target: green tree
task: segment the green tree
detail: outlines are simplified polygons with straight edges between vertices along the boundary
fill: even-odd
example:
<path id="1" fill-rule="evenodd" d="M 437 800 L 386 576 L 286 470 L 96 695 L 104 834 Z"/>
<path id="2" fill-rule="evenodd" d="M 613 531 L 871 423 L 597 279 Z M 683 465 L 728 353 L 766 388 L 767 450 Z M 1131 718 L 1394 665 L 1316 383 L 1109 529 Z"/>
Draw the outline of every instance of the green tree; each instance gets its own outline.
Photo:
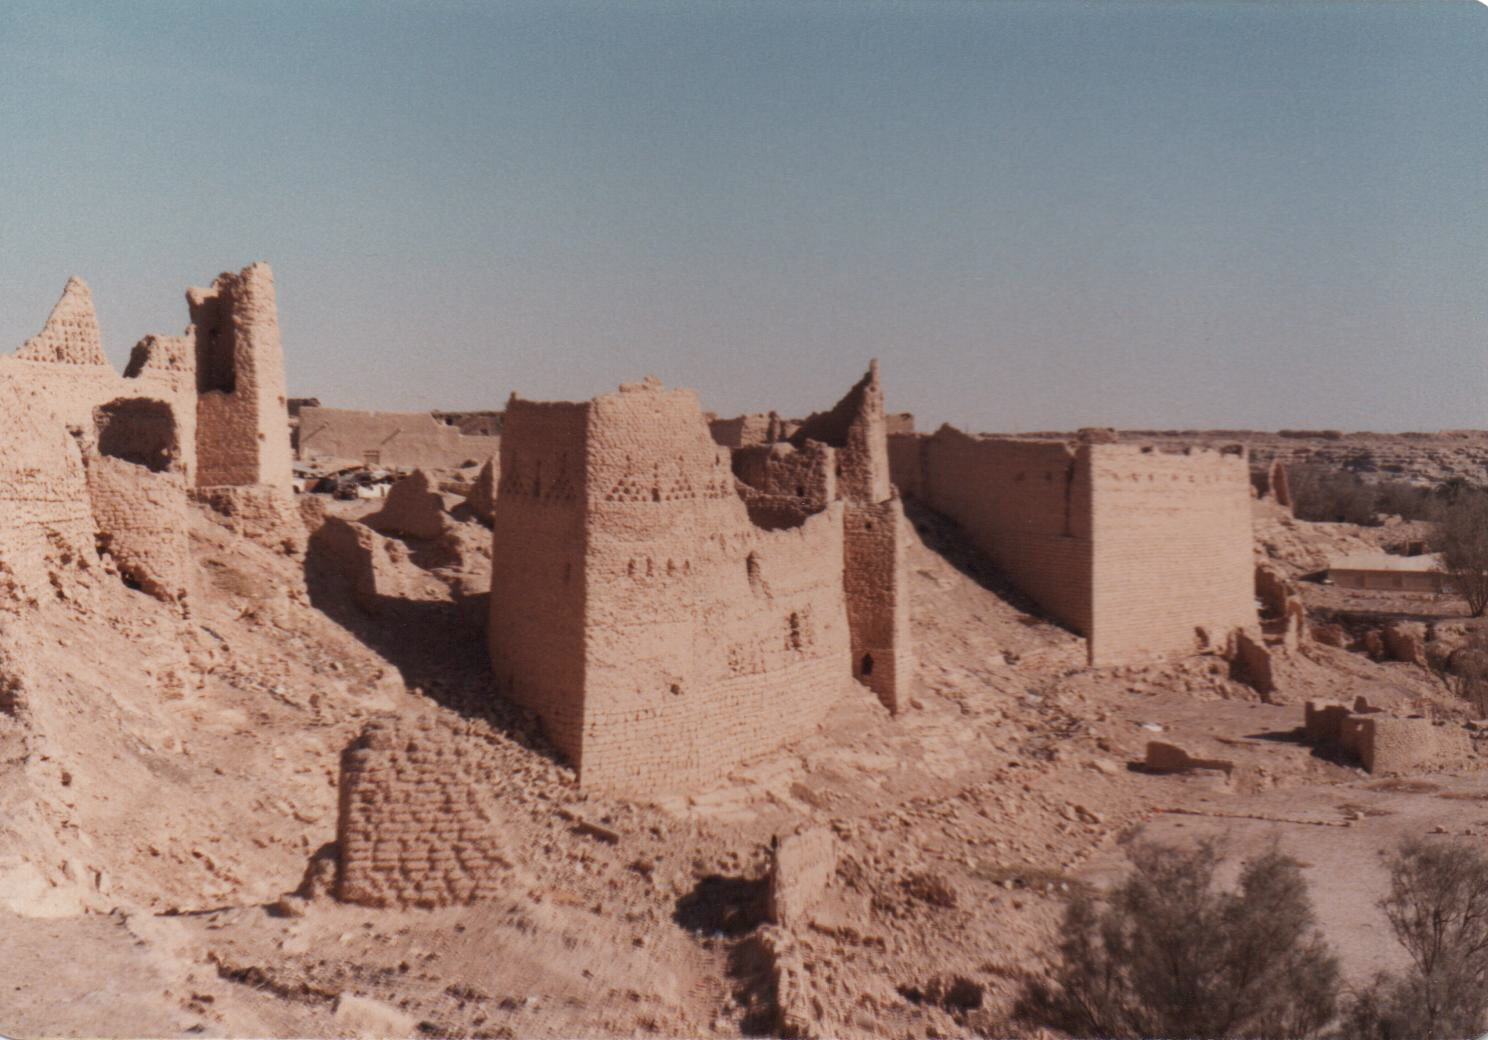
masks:
<path id="1" fill-rule="evenodd" d="M 1348 1004 L 1338 1038 L 1352 1040 L 1424 1040 L 1428 1038 L 1479 1036 L 1488 1026 L 1488 856 L 1474 847 L 1446 842 L 1411 839 L 1389 854 L 1390 888 L 1380 904 L 1396 938 L 1411 958 L 1412 968 L 1402 975 L 1380 974 Z"/>
<path id="2" fill-rule="evenodd" d="M 1067 908 L 1057 962 L 1049 978 L 1028 983 L 1015 1011 L 1028 1024 L 1056 1027 L 1077 1036 L 1102 1036 L 1116 1040 L 1157 1036 L 1219 1038 L 1301 1038 L 1315 1035 L 1334 1018 L 1339 984 L 1337 962 L 1316 928 L 1312 906 L 1297 862 L 1273 850 L 1244 863 L 1236 891 L 1217 890 L 1214 877 L 1222 857 L 1206 842 L 1191 850 L 1146 843 L 1131 850 L 1133 870 L 1100 907 L 1090 896 L 1077 895 Z"/>

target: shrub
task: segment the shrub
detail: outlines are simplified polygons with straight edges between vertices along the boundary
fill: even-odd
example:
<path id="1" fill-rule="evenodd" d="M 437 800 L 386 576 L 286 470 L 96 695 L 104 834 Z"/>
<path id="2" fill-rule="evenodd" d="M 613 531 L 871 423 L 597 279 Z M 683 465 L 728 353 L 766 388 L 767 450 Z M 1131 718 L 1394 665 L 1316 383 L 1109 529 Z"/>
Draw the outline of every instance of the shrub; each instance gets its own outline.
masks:
<path id="1" fill-rule="evenodd" d="M 1188 850 L 1147 843 L 1130 851 L 1134 869 L 1102 906 L 1079 892 L 1067 909 L 1057 963 L 1048 979 L 1028 983 L 1015 1011 L 1028 1024 L 1056 1027 L 1076 1036 L 1110 1037 L 1299 1038 L 1314 1035 L 1335 1017 L 1338 987 L 1338 963 L 1316 929 L 1312 907 L 1298 863 L 1274 850 L 1244 863 L 1236 891 L 1217 891 L 1214 876 L 1222 858 L 1211 842 Z"/>
<path id="2" fill-rule="evenodd" d="M 1427 665 L 1429 672 L 1437 677 L 1449 692 L 1470 705 L 1476 717 L 1488 716 L 1488 629 L 1480 623 L 1466 632 L 1466 643 L 1448 651 L 1431 651 L 1432 644 L 1428 644 Z"/>
<path id="3" fill-rule="evenodd" d="M 1472 617 L 1481 617 L 1488 608 L 1488 493 L 1469 489 L 1449 497 L 1443 496 L 1436 512 L 1433 546 L 1441 555 L 1443 568 L 1451 578 L 1452 584 L 1467 601 Z"/>
<path id="4" fill-rule="evenodd" d="M 1294 513 L 1300 520 L 1350 523 L 1360 525 L 1373 525 L 1376 521 L 1376 489 L 1354 474 L 1341 469 L 1313 464 L 1305 464 L 1288 468 L 1288 480 L 1293 502 Z"/>
<path id="5" fill-rule="evenodd" d="M 1411 839 L 1389 854 L 1390 888 L 1380 905 L 1396 938 L 1410 956 L 1412 968 L 1401 976 L 1379 973 L 1367 989 L 1353 997 L 1344 1013 L 1339 1037 L 1354 1040 L 1422 1040 L 1429 1037 L 1480 1036 L 1488 1022 L 1488 856 L 1473 847 L 1445 842 Z"/>

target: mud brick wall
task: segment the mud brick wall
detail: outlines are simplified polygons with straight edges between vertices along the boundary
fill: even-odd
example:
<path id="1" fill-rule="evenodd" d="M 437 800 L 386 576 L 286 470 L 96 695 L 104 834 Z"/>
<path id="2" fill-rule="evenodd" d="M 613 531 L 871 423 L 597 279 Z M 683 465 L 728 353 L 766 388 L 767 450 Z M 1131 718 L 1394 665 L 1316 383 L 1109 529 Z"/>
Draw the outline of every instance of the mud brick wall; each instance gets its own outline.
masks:
<path id="1" fill-rule="evenodd" d="M 12 595 L 35 599 L 51 594 L 48 574 L 54 569 L 95 558 L 91 509 L 80 449 L 59 420 L 31 395 L 20 390 L 0 369 L 0 415 L 5 416 L 5 435 L 0 438 L 0 600 Z"/>
<path id="2" fill-rule="evenodd" d="M 1245 456 L 1198 448 L 1186 453 L 1165 453 L 1133 445 L 1109 444 L 1085 447 L 1093 507 L 1092 624 L 1089 635 L 1092 664 L 1120 663 L 1194 649 L 1204 642 L 1196 630 L 1204 628 L 1209 646 L 1221 645 L 1230 630 L 1256 625 L 1249 466 Z"/>
<path id="3" fill-rule="evenodd" d="M 854 676 L 874 691 L 885 706 L 895 714 L 908 699 L 914 666 L 910 621 L 905 520 L 899 499 L 895 498 L 871 505 L 847 504 L 844 519 L 844 581 Z"/>
<path id="4" fill-rule="evenodd" d="M 874 503 L 883 501 L 891 496 L 891 479 L 887 447 L 887 428 L 877 360 L 871 362 L 869 371 L 829 412 L 812 415 L 803 421 L 790 440 L 800 446 L 810 439 L 840 448 L 838 478 L 842 496 L 851 501 Z"/>
<path id="5" fill-rule="evenodd" d="M 577 766 L 584 785 L 640 795 L 694 788 L 815 729 L 856 672 L 893 708 L 913 669 L 905 590 L 902 510 L 890 487 L 878 371 L 873 367 L 834 410 L 809 420 L 820 437 L 732 451 L 716 442 L 694 393 L 645 380 L 582 404 L 509 402 L 494 513 L 490 646 L 497 691 L 539 713 L 552 740 Z"/>
<path id="6" fill-rule="evenodd" d="M 928 437 L 896 436 L 889 443 L 894 481 L 928 506 L 956 521 L 974 544 L 1050 614 L 1087 638 L 1092 664 L 1116 664 L 1195 649 L 1204 643 L 1220 645 L 1232 629 L 1255 625 L 1249 466 L 1243 455 L 1200 449 L 1170 454 L 1133 444 L 1089 444 L 1078 447 L 1050 440 L 973 437 L 947 426 Z"/>
<path id="7" fill-rule="evenodd" d="M 588 503 L 585 542 L 585 727 L 581 780 L 617 790 L 682 789 L 719 776 L 748 760 L 812 731 L 848 684 L 849 643 L 842 585 L 842 506 L 836 503 L 793 528 L 767 531 L 752 523 L 734 485 L 729 452 L 712 441 L 694 393 L 648 383 L 630 385 L 593 401 L 587 428 Z"/>
<path id="8" fill-rule="evenodd" d="M 342 753 L 339 791 L 337 899 L 371 906 L 428 907 L 459 905 L 503 894 L 510 866 L 502 851 L 490 776 L 496 766 L 479 738 L 462 733 L 445 723 L 422 719 L 417 723 L 382 721 L 370 722 L 359 738 Z"/>
<path id="9" fill-rule="evenodd" d="M 973 437 L 945 425 L 931 437 L 894 437 L 891 450 L 895 483 L 959 525 L 973 544 L 993 561 L 1001 571 L 1051 615 L 1081 634 L 1090 633 L 1092 617 L 1092 554 L 1089 482 L 1079 477 L 1075 450 L 1060 442 Z"/>
<path id="10" fill-rule="evenodd" d="M 709 422 L 710 433 L 717 444 L 733 449 L 754 446 L 766 445 L 777 439 L 777 434 L 781 426 L 780 418 L 770 413 L 749 413 L 734 418 L 714 419 Z"/>
<path id="11" fill-rule="evenodd" d="M 752 518 L 763 526 L 772 527 L 795 526 L 807 515 L 819 512 L 837 498 L 838 485 L 836 475 L 838 456 L 835 449 L 815 441 L 808 441 L 799 449 L 786 442 L 735 450 L 732 454 L 732 471 L 746 487 L 741 490 Z"/>
<path id="12" fill-rule="evenodd" d="M 429 412 L 402 413 L 357 411 L 322 407 L 301 408 L 296 445 L 300 458 L 325 457 L 362 463 L 374 452 L 378 465 L 401 469 L 458 467 L 466 462 L 487 460 L 499 454 L 500 436 L 466 435 L 458 426 L 442 422 Z"/>
<path id="13" fill-rule="evenodd" d="M 281 338 L 278 325 L 273 276 L 267 264 L 257 262 L 236 274 L 222 273 L 209 289 L 191 288 L 186 295 L 194 331 L 197 404 L 197 486 L 264 484 L 289 489 L 292 465 Z"/>
<path id="14" fill-rule="evenodd" d="M 513 397 L 507 408 L 493 516 L 493 554 L 488 637 L 496 688 L 503 696 L 540 713 L 549 739 L 569 760 L 580 763 L 584 725 L 585 653 L 585 458 L 589 403 L 536 403 Z"/>
<path id="15" fill-rule="evenodd" d="M 41 332 L 25 342 L 16 355 L 20 359 L 64 364 L 102 366 L 108 364 L 102 349 L 99 329 L 89 287 L 82 279 L 73 276 L 66 284 L 62 295 L 51 312 Z"/>
<path id="16" fill-rule="evenodd" d="M 149 594 L 161 600 L 175 601 L 188 594 L 191 569 L 186 485 L 179 473 L 155 472 L 123 459 L 94 455 L 87 460 L 87 481 L 99 550 L 111 555 L 121 574 Z"/>

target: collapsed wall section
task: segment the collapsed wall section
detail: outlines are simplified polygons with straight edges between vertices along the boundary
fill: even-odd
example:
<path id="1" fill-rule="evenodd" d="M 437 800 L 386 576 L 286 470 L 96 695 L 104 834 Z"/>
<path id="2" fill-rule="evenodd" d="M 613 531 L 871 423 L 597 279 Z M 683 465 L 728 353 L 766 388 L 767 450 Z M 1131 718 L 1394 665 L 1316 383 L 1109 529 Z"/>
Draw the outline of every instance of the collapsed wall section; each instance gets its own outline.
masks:
<path id="1" fill-rule="evenodd" d="M 504 894 L 511 866 L 503 854 L 490 776 L 497 766 L 477 739 L 426 717 L 413 723 L 374 720 L 342 754 L 339 786 L 337 899 L 377 907 L 433 907 L 459 905 Z"/>
<path id="2" fill-rule="evenodd" d="M 1219 647 L 1233 629 L 1256 626 L 1249 466 L 1244 454 L 1195 449 L 1185 453 L 1166 453 L 1134 445 L 1104 444 L 1082 447 L 1091 486 L 1093 543 L 1090 657 L 1092 664 L 1122 663 L 1148 656 Z"/>

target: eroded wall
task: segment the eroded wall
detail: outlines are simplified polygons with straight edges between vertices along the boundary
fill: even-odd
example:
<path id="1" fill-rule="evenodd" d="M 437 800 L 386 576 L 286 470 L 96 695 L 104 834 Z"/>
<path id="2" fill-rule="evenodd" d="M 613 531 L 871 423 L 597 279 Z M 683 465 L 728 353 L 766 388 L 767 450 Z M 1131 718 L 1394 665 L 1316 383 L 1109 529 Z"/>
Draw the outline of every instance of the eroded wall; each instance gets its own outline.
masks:
<path id="1" fill-rule="evenodd" d="M 318 407 L 301 408 L 297 445 L 300 458 L 318 457 L 404 469 L 425 468 L 454 468 L 470 461 L 484 461 L 499 454 L 501 437 L 462 433 L 459 426 L 442 422 L 429 412 L 400 413 L 359 411 Z"/>
<path id="2" fill-rule="evenodd" d="M 342 755 L 339 787 L 337 899 L 371 906 L 432 907 L 460 905 L 505 894 L 511 866 L 503 854 L 490 772 L 496 765 L 479 740 L 443 723 L 424 718 L 415 722 L 373 721 Z"/>

